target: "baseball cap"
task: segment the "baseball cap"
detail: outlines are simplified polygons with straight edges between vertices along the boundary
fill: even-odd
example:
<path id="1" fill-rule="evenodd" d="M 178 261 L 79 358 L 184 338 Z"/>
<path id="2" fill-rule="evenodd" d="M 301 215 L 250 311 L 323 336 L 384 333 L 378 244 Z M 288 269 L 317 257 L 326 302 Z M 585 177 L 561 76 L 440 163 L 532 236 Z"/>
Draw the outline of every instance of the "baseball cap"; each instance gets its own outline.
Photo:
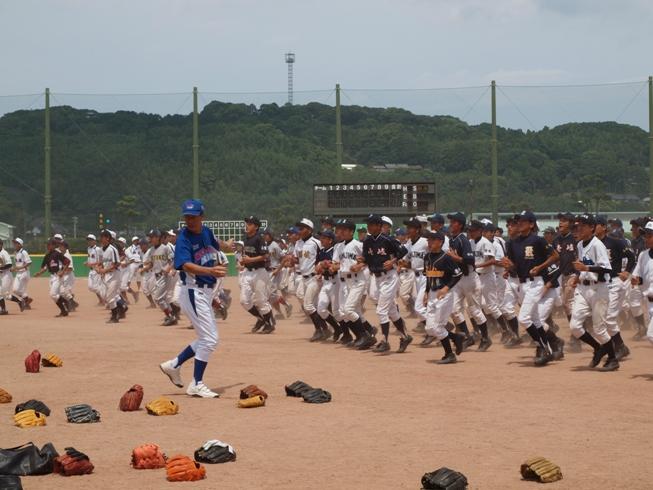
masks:
<path id="1" fill-rule="evenodd" d="M 265 235 L 271 235 L 269 236 L 273 237 L 273 233 L 271 229 L 269 227 L 264 229 L 262 234 Z"/>
<path id="2" fill-rule="evenodd" d="M 633 225 L 643 228 L 645 227 L 648 221 L 647 219 L 643 217 L 638 217 L 640 218 L 636 218 L 630 221 L 630 224 Z"/>
<path id="3" fill-rule="evenodd" d="M 299 230 L 298 228 L 293 226 L 294 227 L 291 227 L 286 231 L 290 234 L 296 234 L 300 231 Z"/>
<path id="4" fill-rule="evenodd" d="M 383 218 L 379 215 L 375 214 L 371 214 L 364 220 L 369 224 L 382 224 L 383 222 Z"/>
<path id="5" fill-rule="evenodd" d="M 580 224 L 595 225 L 596 223 L 594 216 L 585 213 L 585 214 L 578 215 L 576 218 L 576 222 Z"/>
<path id="6" fill-rule="evenodd" d="M 619 228 L 623 228 L 623 222 L 618 218 L 612 218 L 608 220 L 608 223 L 617 225 Z"/>
<path id="7" fill-rule="evenodd" d="M 653 233 L 653 222 L 648 222 L 644 227 L 645 234 L 646 233 Z"/>
<path id="8" fill-rule="evenodd" d="M 442 215 L 438 213 L 435 213 L 429 217 L 428 220 L 429 222 L 433 223 L 437 223 L 444 224 L 445 220 L 443 216 Z"/>
<path id="9" fill-rule="evenodd" d="M 398 228 L 393 232 L 398 236 L 402 236 L 406 235 L 406 230 L 405 230 L 402 228 Z"/>
<path id="10" fill-rule="evenodd" d="M 171 229 L 166 232 L 169 236 L 176 236 L 175 230 Z"/>
<path id="11" fill-rule="evenodd" d="M 119 239 L 118 237 L 118 241 L 122 242 L 121 243 L 125 244 L 127 243 L 125 238 L 124 237 L 120 237 Z"/>
<path id="12" fill-rule="evenodd" d="M 140 240 L 138 236 L 133 236 L 131 240 L 132 244 L 134 241 L 138 241 Z"/>
<path id="13" fill-rule="evenodd" d="M 385 216 L 381 216 L 381 219 L 383 223 L 388 224 L 392 227 L 393 226 L 393 222 L 389 217 Z"/>
<path id="14" fill-rule="evenodd" d="M 424 224 L 428 223 L 428 217 L 425 215 L 418 215 L 415 217 L 419 222 Z"/>
<path id="15" fill-rule="evenodd" d="M 548 226 L 550 227 L 545 228 L 543 231 L 544 234 L 551 233 L 556 233 L 556 230 L 552 227 Z"/>
<path id="16" fill-rule="evenodd" d="M 518 214 L 517 221 L 527 221 L 535 223 L 537 220 L 535 214 L 531 211 L 525 210 Z"/>
<path id="17" fill-rule="evenodd" d="M 345 228 L 352 230 L 356 230 L 355 229 L 356 226 L 354 222 L 348 219 L 344 218 L 339 220 L 335 223 L 336 228 L 340 227 Z"/>
<path id="18" fill-rule="evenodd" d="M 60 234 L 58 233 L 54 235 L 53 238 L 54 239 L 59 241 L 63 241 L 63 236 Z"/>
<path id="19" fill-rule="evenodd" d="M 484 218 L 479 221 L 485 226 L 489 224 L 492 224 L 492 222 L 491 220 L 487 218 Z"/>
<path id="20" fill-rule="evenodd" d="M 182 205 L 182 215 L 187 216 L 185 215 L 194 216 L 203 216 L 205 209 L 202 201 L 195 199 L 187 199 Z"/>
<path id="21" fill-rule="evenodd" d="M 250 223 L 260 227 L 261 226 L 261 222 L 260 221 L 257 217 L 252 215 L 253 216 L 246 217 L 244 220 L 245 223 Z"/>
<path id="22" fill-rule="evenodd" d="M 492 222 L 485 224 L 484 229 L 484 231 L 488 231 L 492 232 L 496 231 L 496 228 Z"/>
<path id="23" fill-rule="evenodd" d="M 560 220 L 573 221 L 575 220 L 575 216 L 572 213 L 568 212 L 561 212 L 557 214 L 557 218 Z"/>
<path id="24" fill-rule="evenodd" d="M 464 225 L 466 221 L 466 219 L 465 215 L 461 212 L 457 212 L 449 214 L 448 213 L 447 217 L 449 220 L 456 221 Z"/>
<path id="25" fill-rule="evenodd" d="M 414 227 L 419 229 L 422 225 L 421 221 L 415 217 L 404 221 L 403 224 L 404 224 L 408 227 Z"/>
<path id="26" fill-rule="evenodd" d="M 17 238 L 14 239 L 13 242 L 17 243 L 22 246 L 24 242 L 23 241 L 22 239 L 17 237 Z"/>
<path id="27" fill-rule="evenodd" d="M 598 224 L 605 226 L 607 226 L 608 222 L 607 217 L 603 215 L 597 215 L 595 219 L 595 223 Z"/>
<path id="28" fill-rule="evenodd" d="M 112 236 L 111 231 L 107 229 L 102 229 L 100 233 L 100 236 L 103 236 L 111 238 Z"/>
<path id="29" fill-rule="evenodd" d="M 330 238 L 330 239 L 335 240 L 335 234 L 330 230 L 326 230 L 318 233 L 318 236 Z"/>
<path id="30" fill-rule="evenodd" d="M 444 233 L 440 231 L 430 231 L 425 234 L 426 238 L 430 240 L 437 240 L 444 241 L 445 237 Z"/>
<path id="31" fill-rule="evenodd" d="M 486 225 L 482 222 L 478 220 L 472 220 L 469 225 L 468 228 L 471 230 L 479 229 L 483 229 L 485 226 Z"/>
<path id="32" fill-rule="evenodd" d="M 97 240 L 96 236 L 93 234 L 88 234 L 86 238 L 88 240 Z"/>
<path id="33" fill-rule="evenodd" d="M 148 236 L 153 237 L 151 236 L 157 237 L 161 237 L 162 233 L 161 230 L 157 229 L 152 229 L 148 232 Z"/>
<path id="34" fill-rule="evenodd" d="M 239 240 L 235 242 L 235 246 L 236 245 L 244 246 L 244 242 Z"/>
<path id="35" fill-rule="evenodd" d="M 296 223 L 296 226 L 299 227 L 304 227 L 312 229 L 314 229 L 314 225 L 312 221 L 306 218 L 302 218 L 299 222 Z"/>
<path id="36" fill-rule="evenodd" d="M 327 216 L 323 218 L 319 221 L 323 224 L 335 225 L 335 222 L 333 218 Z"/>
<path id="37" fill-rule="evenodd" d="M 111 238 L 115 240 L 117 235 L 115 231 L 109 230 L 109 235 L 110 233 Z"/>

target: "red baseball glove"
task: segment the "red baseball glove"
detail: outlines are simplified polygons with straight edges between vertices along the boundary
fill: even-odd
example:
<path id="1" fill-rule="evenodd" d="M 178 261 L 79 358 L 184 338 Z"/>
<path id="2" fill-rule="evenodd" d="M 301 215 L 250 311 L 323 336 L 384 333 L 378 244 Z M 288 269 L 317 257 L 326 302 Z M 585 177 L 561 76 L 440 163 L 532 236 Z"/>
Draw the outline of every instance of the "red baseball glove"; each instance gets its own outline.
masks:
<path id="1" fill-rule="evenodd" d="M 154 444 L 145 444 L 134 448 L 132 455 L 132 466 L 136 469 L 156 469 L 166 467 L 166 456 L 161 451 L 158 445 Z"/>
<path id="2" fill-rule="evenodd" d="M 34 350 L 25 360 L 25 364 L 26 372 L 31 373 L 38 373 L 40 369 L 41 358 L 41 354 L 38 350 Z"/>
<path id="3" fill-rule="evenodd" d="M 197 481 L 205 478 L 206 472 L 204 467 L 187 456 L 178 455 L 168 460 L 166 466 L 167 481 Z"/>
<path id="4" fill-rule="evenodd" d="M 66 453 L 54 459 L 54 472 L 66 476 L 89 474 L 93 471 L 94 467 L 87 455 L 78 451 L 71 447 L 65 449 Z"/>
<path id="5" fill-rule="evenodd" d="M 134 385 L 121 397 L 119 405 L 119 409 L 122 411 L 134 411 L 139 410 L 144 394 L 142 385 Z"/>

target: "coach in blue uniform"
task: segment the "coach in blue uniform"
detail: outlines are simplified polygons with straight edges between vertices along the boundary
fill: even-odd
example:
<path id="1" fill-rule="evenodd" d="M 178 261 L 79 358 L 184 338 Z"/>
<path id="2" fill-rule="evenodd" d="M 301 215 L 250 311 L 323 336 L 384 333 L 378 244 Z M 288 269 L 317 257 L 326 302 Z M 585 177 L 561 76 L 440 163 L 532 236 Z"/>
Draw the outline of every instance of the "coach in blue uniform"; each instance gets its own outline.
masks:
<path id="1" fill-rule="evenodd" d="M 186 226 L 180 233 L 176 243 L 174 263 L 175 267 L 180 273 L 181 286 L 180 297 L 180 305 L 183 313 L 190 319 L 198 338 L 189 345 L 175 358 L 161 364 L 160 368 L 177 387 L 184 387 L 181 377 L 181 365 L 191 358 L 195 357 L 193 379 L 187 389 L 187 395 L 205 398 L 216 398 L 220 395 L 211 391 L 202 381 L 209 357 L 218 344 L 218 333 L 212 305 L 216 278 L 225 276 L 227 271 L 225 266 L 217 265 L 217 254 L 220 247 L 212 231 L 202 224 L 202 218 L 204 214 L 204 207 L 201 201 L 192 199 L 184 202 L 182 208 Z"/>

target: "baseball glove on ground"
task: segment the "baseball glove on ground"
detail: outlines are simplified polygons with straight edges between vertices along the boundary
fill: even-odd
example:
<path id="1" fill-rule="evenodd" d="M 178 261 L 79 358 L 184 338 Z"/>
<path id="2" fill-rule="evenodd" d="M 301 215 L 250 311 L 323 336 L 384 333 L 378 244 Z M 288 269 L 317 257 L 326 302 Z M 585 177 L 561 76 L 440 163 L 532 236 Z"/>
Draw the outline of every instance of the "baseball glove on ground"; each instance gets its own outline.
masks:
<path id="1" fill-rule="evenodd" d="M 173 415 L 179 413 L 179 406 L 173 401 L 167 398 L 163 397 L 159 397 L 146 405 L 146 409 L 150 415 L 155 415 L 159 416 L 164 415 Z"/>
<path id="2" fill-rule="evenodd" d="M 0 389 L 0 403 L 9 403 L 12 401 L 12 397 L 10 393 L 5 390 L 1 388 Z"/>
<path id="3" fill-rule="evenodd" d="M 257 395 L 246 399 L 242 399 L 238 401 L 238 406 L 241 408 L 251 408 L 260 407 L 265 405 L 265 398 L 261 395 Z"/>
<path id="4" fill-rule="evenodd" d="M 25 364 L 26 372 L 31 373 L 38 373 L 40 369 L 41 355 L 38 350 L 34 350 L 25 360 Z"/>
<path id="5" fill-rule="evenodd" d="M 37 412 L 33 410 L 24 410 L 19 412 L 14 415 L 14 419 L 15 425 L 21 428 L 33 427 L 46 425 L 46 416 L 41 413 Z"/>
<path id="6" fill-rule="evenodd" d="M 464 490 L 467 488 L 468 484 L 466 477 L 460 473 L 445 467 L 436 470 L 436 471 L 424 474 L 421 481 L 423 489 L 432 490 Z"/>
<path id="7" fill-rule="evenodd" d="M 236 460 L 236 454 L 233 447 L 219 440 L 209 440 L 196 450 L 194 454 L 195 460 L 202 463 L 215 464 L 228 462 Z"/>
<path id="8" fill-rule="evenodd" d="M 521 474 L 524 479 L 529 480 L 535 480 L 544 483 L 554 482 L 563 478 L 560 467 L 543 457 L 535 457 L 528 460 L 521 465 Z"/>
<path id="9" fill-rule="evenodd" d="M 26 402 L 16 405 L 15 410 L 16 414 L 22 411 L 27 410 L 33 410 L 41 413 L 47 416 L 49 416 L 51 412 L 49 408 L 42 401 L 31 399 Z"/>
<path id="10" fill-rule="evenodd" d="M 330 393 L 328 391 L 318 388 L 307 390 L 302 392 L 302 397 L 305 402 L 310 403 L 325 403 L 330 402 L 332 398 Z"/>
<path id="11" fill-rule="evenodd" d="M 286 395 L 294 397 L 301 397 L 303 392 L 309 390 L 313 389 L 311 386 L 301 381 L 297 381 L 289 385 L 285 386 Z"/>
<path id="12" fill-rule="evenodd" d="M 89 405 L 85 404 L 78 404 L 65 408 L 66 417 L 69 423 L 93 423 L 100 422 L 100 413 L 98 412 Z"/>
<path id="13" fill-rule="evenodd" d="M 134 448 L 132 455 L 132 466 L 136 469 L 156 469 L 166 467 L 166 457 L 164 453 L 162 453 L 158 445 L 154 444 L 145 444 Z"/>
<path id="14" fill-rule="evenodd" d="M 178 455 L 168 460 L 166 467 L 167 480 L 172 482 L 179 481 L 195 481 L 204 479 L 206 475 L 206 471 L 204 467 L 187 456 Z"/>
<path id="15" fill-rule="evenodd" d="M 133 385 L 121 398 L 119 404 L 119 409 L 122 411 L 135 411 L 139 410 L 144 394 L 142 386 L 138 385 Z"/>
<path id="16" fill-rule="evenodd" d="M 21 479 L 19 476 L 11 475 L 0 475 L 0 488 L 4 490 L 24 490 L 21 483 Z"/>
<path id="17" fill-rule="evenodd" d="M 46 353 L 41 360 L 43 367 L 59 367 L 63 366 L 63 362 L 61 358 L 54 354 L 50 353 Z"/>
<path id="18" fill-rule="evenodd" d="M 54 472 L 66 476 L 89 474 L 93 471 L 94 467 L 86 454 L 82 453 L 71 447 L 65 448 L 66 453 L 54 459 Z"/>
<path id="19" fill-rule="evenodd" d="M 262 396 L 266 399 L 268 398 L 268 394 L 264 391 L 255 385 L 250 385 L 240 390 L 240 399 L 246 399 L 254 396 L 258 396 L 258 395 Z"/>

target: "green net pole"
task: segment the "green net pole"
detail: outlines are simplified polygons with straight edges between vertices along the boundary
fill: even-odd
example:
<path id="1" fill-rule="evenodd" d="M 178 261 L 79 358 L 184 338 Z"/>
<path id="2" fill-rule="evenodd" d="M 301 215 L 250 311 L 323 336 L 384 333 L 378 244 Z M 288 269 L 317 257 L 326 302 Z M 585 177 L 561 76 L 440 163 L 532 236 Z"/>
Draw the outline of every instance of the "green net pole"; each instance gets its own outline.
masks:
<path id="1" fill-rule="evenodd" d="M 198 124 L 198 94 L 197 87 L 193 87 L 193 141 L 192 145 L 193 155 L 193 196 L 196 200 L 200 198 L 199 185 L 199 147 Z"/>
<path id="2" fill-rule="evenodd" d="M 497 144 L 496 111 L 496 84 L 494 80 L 491 83 L 491 166 L 491 187 L 492 193 L 491 197 L 492 207 L 492 221 L 496 227 L 498 224 L 498 167 Z"/>
<path id="3" fill-rule="evenodd" d="M 44 153 L 45 179 L 44 205 L 45 207 L 44 225 L 46 238 L 51 237 L 51 206 L 52 202 L 51 187 L 51 152 L 50 129 L 50 92 L 49 88 L 45 88 L 45 121 L 44 130 L 45 136 Z"/>
<path id="4" fill-rule="evenodd" d="M 336 83 L 336 148 L 337 162 L 340 167 L 343 163 L 343 152 L 342 133 L 341 116 L 340 93 L 340 85 Z"/>

